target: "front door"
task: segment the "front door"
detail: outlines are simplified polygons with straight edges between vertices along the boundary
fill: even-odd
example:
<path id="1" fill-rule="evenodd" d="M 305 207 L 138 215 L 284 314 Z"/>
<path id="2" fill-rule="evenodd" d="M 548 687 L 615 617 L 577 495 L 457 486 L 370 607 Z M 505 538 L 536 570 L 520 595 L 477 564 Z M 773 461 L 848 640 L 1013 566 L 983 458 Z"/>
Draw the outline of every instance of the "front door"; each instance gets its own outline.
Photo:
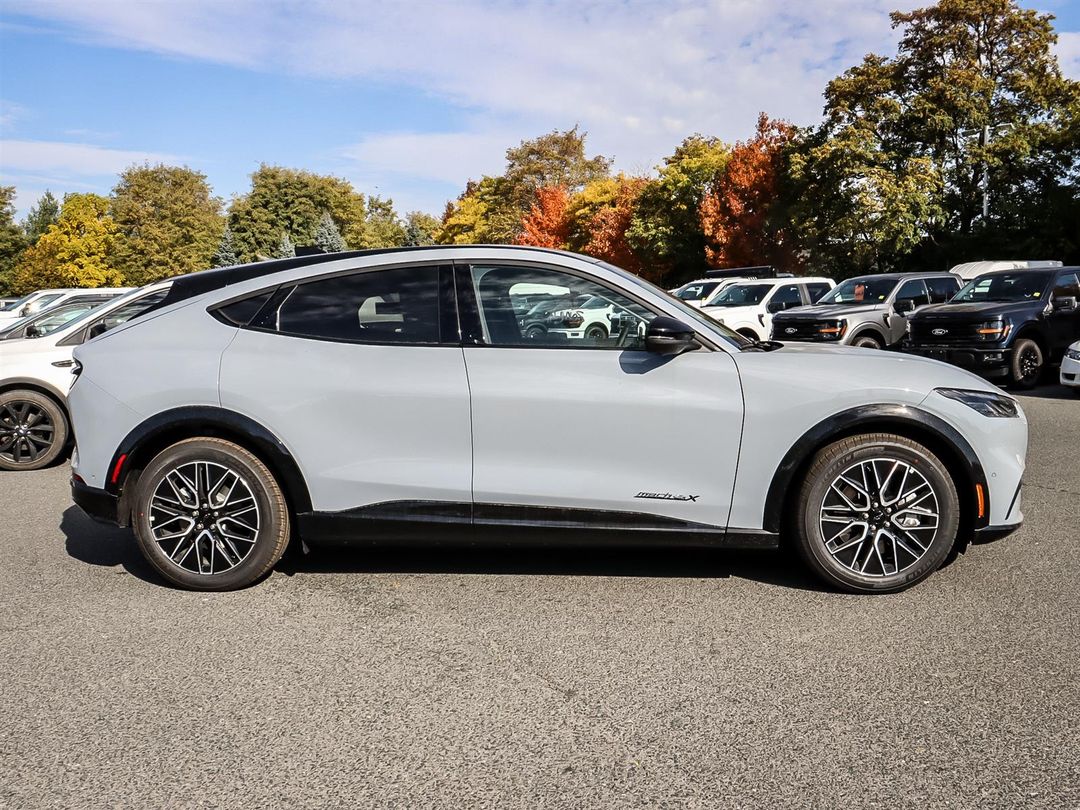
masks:
<path id="1" fill-rule="evenodd" d="M 456 271 L 466 340 L 464 352 L 472 398 L 473 490 L 477 518 L 506 506 L 553 507 L 562 510 L 532 511 L 534 515 L 550 515 L 556 522 L 603 519 L 605 513 L 633 513 L 653 519 L 727 527 L 742 426 L 742 397 L 736 366 L 730 354 L 703 348 L 674 357 L 662 357 L 643 351 L 645 326 L 657 313 L 621 292 L 563 268 L 544 266 L 474 266 Z M 542 330 L 523 316 L 541 296 L 556 299 Z M 581 303 L 604 312 L 602 321 L 581 308 Z"/>

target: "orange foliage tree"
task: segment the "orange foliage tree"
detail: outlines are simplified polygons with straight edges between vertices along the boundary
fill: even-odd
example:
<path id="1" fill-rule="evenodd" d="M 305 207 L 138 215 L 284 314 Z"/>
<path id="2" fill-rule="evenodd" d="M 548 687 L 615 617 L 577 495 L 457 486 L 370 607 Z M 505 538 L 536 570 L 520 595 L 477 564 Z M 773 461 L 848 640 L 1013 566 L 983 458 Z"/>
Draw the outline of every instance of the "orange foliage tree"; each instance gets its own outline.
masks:
<path id="1" fill-rule="evenodd" d="M 716 267 L 770 264 L 787 269 L 798 269 L 799 262 L 787 233 L 769 221 L 771 209 L 777 197 L 783 169 L 784 149 L 795 137 L 795 128 L 786 121 L 769 119 L 765 113 L 760 113 L 754 137 L 747 141 L 737 143 L 724 170 L 718 174 L 701 204 L 701 222 L 707 240 L 706 257 L 709 264 Z"/>
<path id="2" fill-rule="evenodd" d="M 550 248 L 565 249 L 568 241 L 570 225 L 567 213 L 569 194 L 564 186 L 542 186 L 535 191 L 535 199 L 529 211 L 521 220 L 521 231 L 515 240 L 516 244 Z"/>
<path id="3" fill-rule="evenodd" d="M 643 178 L 621 176 L 617 177 L 618 187 L 613 201 L 595 213 L 589 221 L 589 239 L 583 248 L 583 252 L 637 274 L 648 277 L 649 273 L 643 273 L 642 263 L 627 241 L 626 234 L 633 218 L 637 201 L 648 181 Z"/>

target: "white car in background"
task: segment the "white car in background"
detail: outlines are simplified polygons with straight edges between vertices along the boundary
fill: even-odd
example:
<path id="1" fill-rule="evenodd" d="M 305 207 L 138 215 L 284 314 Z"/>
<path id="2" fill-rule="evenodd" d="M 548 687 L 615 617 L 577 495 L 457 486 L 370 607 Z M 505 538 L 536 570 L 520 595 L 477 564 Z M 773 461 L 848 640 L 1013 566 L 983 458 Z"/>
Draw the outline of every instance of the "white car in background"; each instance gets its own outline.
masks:
<path id="1" fill-rule="evenodd" d="M 1061 363 L 1060 374 L 1060 381 L 1062 385 L 1070 388 L 1075 394 L 1080 395 L 1080 341 L 1072 343 L 1067 349 Z"/>
<path id="2" fill-rule="evenodd" d="M 96 294 L 100 294 L 103 290 L 99 288 L 67 288 L 59 289 L 40 290 L 26 296 L 0 312 L 0 330 L 6 329 L 20 320 L 78 297 Z M 133 288 L 107 288 L 118 295 L 128 292 Z"/>
<path id="3" fill-rule="evenodd" d="M 813 304 L 836 285 L 832 279 L 820 277 L 783 278 L 746 280 L 737 282 L 727 287 L 712 299 L 701 311 L 731 329 L 753 340 L 765 340 L 771 332 L 773 314 L 792 308 Z"/>
<path id="4" fill-rule="evenodd" d="M 55 461 L 66 449 L 70 433 L 67 405 L 67 395 L 72 382 L 73 352 L 77 346 L 142 313 L 162 300 L 172 281 L 164 281 L 144 287 L 88 310 L 59 327 L 39 337 L 28 337 L 0 342 L 0 470 L 14 471 L 39 469 Z"/>

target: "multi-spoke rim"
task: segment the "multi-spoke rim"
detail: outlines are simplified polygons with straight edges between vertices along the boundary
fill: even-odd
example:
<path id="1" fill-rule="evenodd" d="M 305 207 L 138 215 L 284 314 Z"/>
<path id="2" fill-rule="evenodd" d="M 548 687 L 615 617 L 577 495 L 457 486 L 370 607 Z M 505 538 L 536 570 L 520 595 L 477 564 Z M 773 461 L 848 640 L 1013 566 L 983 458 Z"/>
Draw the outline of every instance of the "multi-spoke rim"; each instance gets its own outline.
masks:
<path id="1" fill-rule="evenodd" d="M 927 478 L 912 464 L 893 458 L 873 458 L 850 465 L 832 481 L 820 507 L 819 523 L 826 550 L 839 565 L 862 576 L 881 578 L 893 576 L 911 567 L 924 557 L 936 538 L 940 524 L 940 509 L 937 494 Z"/>
<path id="2" fill-rule="evenodd" d="M 187 571 L 202 575 L 220 574 L 236 567 L 250 554 L 257 541 L 260 527 L 260 510 L 250 485 L 238 472 L 215 462 L 193 461 L 173 467 L 165 473 L 150 499 L 148 516 L 152 538 L 173 564 Z"/>
<path id="3" fill-rule="evenodd" d="M 1025 346 L 1022 352 L 1019 361 L 1021 375 L 1021 379 L 1025 381 L 1030 380 L 1038 374 L 1041 365 L 1038 348 L 1032 346 Z"/>
<path id="4" fill-rule="evenodd" d="M 47 411 L 38 404 L 23 400 L 14 400 L 0 405 L 0 457 L 16 464 L 29 464 L 37 461 L 51 449 L 54 441 L 56 427 Z"/>

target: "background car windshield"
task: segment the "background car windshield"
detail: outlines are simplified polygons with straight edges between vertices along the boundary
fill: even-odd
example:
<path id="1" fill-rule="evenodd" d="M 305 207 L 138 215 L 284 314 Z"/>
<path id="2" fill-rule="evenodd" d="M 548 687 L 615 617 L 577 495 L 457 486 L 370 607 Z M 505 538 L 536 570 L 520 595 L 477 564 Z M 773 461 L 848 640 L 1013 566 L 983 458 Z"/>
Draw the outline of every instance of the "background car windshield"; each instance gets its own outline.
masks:
<path id="1" fill-rule="evenodd" d="M 93 301 L 57 307 L 31 321 L 38 331 L 38 336 L 44 336 L 67 324 L 97 306 L 104 301 Z"/>
<path id="2" fill-rule="evenodd" d="M 819 304 L 839 304 L 846 305 L 875 304 L 884 302 L 889 296 L 899 283 L 899 279 L 885 278 L 853 278 L 845 281 L 833 289 L 818 301 Z"/>
<path id="3" fill-rule="evenodd" d="M 711 306 L 725 307 L 748 306 L 760 304 L 767 294 L 773 289 L 773 285 L 732 285 L 725 289 L 712 301 Z"/>
<path id="4" fill-rule="evenodd" d="M 971 281 L 952 299 L 952 303 L 963 302 L 1016 302 L 1041 298 L 1049 281 L 1051 274 L 1047 272 L 1019 271 L 1008 273 L 984 275 Z"/>
<path id="5" fill-rule="evenodd" d="M 684 300 L 697 300 L 706 298 L 709 294 L 719 286 L 719 282 L 706 282 L 704 283 L 694 283 L 686 286 L 675 293 L 675 297 Z"/>

